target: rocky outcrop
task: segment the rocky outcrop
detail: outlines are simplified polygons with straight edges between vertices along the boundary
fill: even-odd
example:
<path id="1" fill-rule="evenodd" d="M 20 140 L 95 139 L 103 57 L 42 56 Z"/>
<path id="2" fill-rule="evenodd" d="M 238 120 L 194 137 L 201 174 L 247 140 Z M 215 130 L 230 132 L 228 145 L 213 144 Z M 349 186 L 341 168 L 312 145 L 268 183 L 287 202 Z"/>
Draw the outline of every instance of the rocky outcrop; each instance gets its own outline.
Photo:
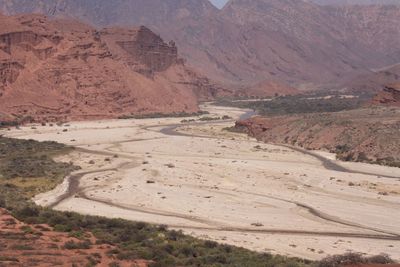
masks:
<path id="1" fill-rule="evenodd" d="M 5 52 L 9 54 L 11 54 L 11 46 L 14 45 L 18 45 L 23 44 L 35 46 L 41 42 L 41 38 L 36 34 L 31 31 L 17 31 L 15 32 L 11 32 L 5 33 L 0 35 L 0 43 L 2 44 L 1 49 Z"/>
<path id="2" fill-rule="evenodd" d="M 19 75 L 20 70 L 23 68 L 23 65 L 16 61 L 9 60 L 5 60 L 3 59 L 0 63 L 0 95 L 4 89 L 7 85 L 12 83 L 15 82 Z"/>
<path id="3" fill-rule="evenodd" d="M 376 108 L 372 109 L 364 109 L 331 113 L 285 116 L 271 117 L 267 118 L 261 117 L 257 117 L 242 121 L 237 122 L 235 128 L 238 130 L 245 132 L 259 140 L 270 143 L 287 144 L 298 146 L 308 149 L 315 150 L 326 150 L 337 154 L 338 158 L 347 161 L 355 161 L 370 162 L 400 167 L 400 109 L 384 108 Z"/>
<path id="4" fill-rule="evenodd" d="M 389 85 L 387 86 L 372 99 L 372 104 L 375 105 L 400 106 L 400 83 L 397 84 Z"/>
<path id="5" fill-rule="evenodd" d="M 108 41 L 119 40 L 115 43 L 127 53 L 127 58 L 131 57 L 135 59 L 136 64 L 132 64 L 137 72 L 148 75 L 152 75 L 157 72 L 161 72 L 166 70 L 171 66 L 179 62 L 177 48 L 174 42 L 170 40 L 169 44 L 165 43 L 162 39 L 147 28 L 143 26 L 131 31 L 128 33 L 122 29 L 108 29 L 101 31 L 100 36 Z"/>
<path id="6" fill-rule="evenodd" d="M 35 120 L 73 120 L 107 118 L 115 118 L 123 115 L 152 113 L 197 112 L 197 90 L 208 90 L 201 81 L 205 79 L 194 71 L 187 68 L 178 56 L 177 48 L 173 42 L 167 43 L 146 27 L 128 28 L 109 28 L 99 31 L 87 25 L 68 19 L 50 20 L 40 15 L 25 15 L 10 17 L 0 15 L 0 98 L 0 113 L 3 117 L 12 115 L 21 121 L 25 116 Z"/>

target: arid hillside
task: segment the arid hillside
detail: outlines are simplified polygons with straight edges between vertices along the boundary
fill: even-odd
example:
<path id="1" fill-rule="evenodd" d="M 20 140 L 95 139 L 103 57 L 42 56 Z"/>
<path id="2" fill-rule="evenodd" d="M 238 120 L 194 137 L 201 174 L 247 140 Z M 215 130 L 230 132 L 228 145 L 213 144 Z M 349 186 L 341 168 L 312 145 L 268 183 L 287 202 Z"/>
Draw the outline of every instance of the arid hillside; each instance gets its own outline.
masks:
<path id="1" fill-rule="evenodd" d="M 400 19 L 400 6 L 376 5 L 356 6 L 352 5 L 338 6 L 322 6 L 309 1 L 287 0 L 231 0 L 221 11 L 212 6 L 208 0 L 143 0 L 116 1 L 72 0 L 53 1 L 49 0 L 0 0 L 0 9 L 9 14 L 36 12 L 59 17 L 74 17 L 101 27 L 113 25 L 145 25 L 165 38 L 176 40 L 183 58 L 187 59 L 189 64 L 209 77 L 227 83 L 253 84 L 266 80 L 275 80 L 288 82 L 292 84 L 317 84 L 341 81 L 352 76 L 366 72 L 372 68 L 379 68 L 400 62 Z"/>
<path id="2" fill-rule="evenodd" d="M 0 71 L 1 75 L 0 86 L 0 114 L 9 119 L 62 120 L 79 119 L 112 118 L 133 113 L 138 114 L 184 112 L 197 112 L 197 94 L 206 93 L 211 87 L 209 80 L 198 75 L 193 71 L 187 68 L 178 56 L 177 48 L 174 42 L 165 43 L 160 37 L 145 27 L 129 28 L 109 28 L 98 30 L 84 24 L 66 19 L 52 20 L 40 15 L 23 15 L 12 17 L 0 16 Z"/>
<path id="3" fill-rule="evenodd" d="M 352 10 L 346 13 L 345 18 L 331 12 L 328 8 L 309 3 L 294 0 L 278 1 L 253 1 L 233 0 L 228 3 L 222 11 L 223 15 L 232 23 L 237 24 L 243 37 L 238 39 L 237 49 L 233 55 L 242 57 L 238 62 L 242 61 L 249 64 L 239 65 L 243 71 L 247 70 L 250 75 L 259 75 L 263 77 L 274 77 L 287 80 L 292 83 L 309 81 L 316 83 L 324 83 L 343 79 L 350 74 L 362 73 L 371 66 L 385 64 L 391 60 L 386 54 L 375 51 L 361 35 L 370 33 L 370 29 L 364 27 L 358 31 L 353 31 L 351 36 L 347 34 L 347 23 L 352 25 L 353 21 L 349 21 L 353 16 Z M 382 29 L 393 25 L 378 24 Z M 398 31 L 396 36 L 400 35 Z"/>
<path id="4" fill-rule="evenodd" d="M 343 83 L 340 87 L 347 91 L 358 92 L 366 92 L 375 93 L 380 91 L 390 84 L 400 83 L 400 64 L 396 64 L 390 67 L 376 70 L 363 75 L 361 75 Z"/>
<path id="5" fill-rule="evenodd" d="M 399 119 L 400 113 L 400 109 L 388 108 L 376 108 L 371 108 L 329 113 L 284 116 L 266 117 L 257 117 L 242 121 L 236 122 L 236 128 L 246 132 L 260 140 L 270 143 L 274 143 L 294 145 L 313 150 L 326 150 L 337 154 L 337 158 L 348 161 L 355 161 L 368 162 L 400 167 L 400 123 Z"/>

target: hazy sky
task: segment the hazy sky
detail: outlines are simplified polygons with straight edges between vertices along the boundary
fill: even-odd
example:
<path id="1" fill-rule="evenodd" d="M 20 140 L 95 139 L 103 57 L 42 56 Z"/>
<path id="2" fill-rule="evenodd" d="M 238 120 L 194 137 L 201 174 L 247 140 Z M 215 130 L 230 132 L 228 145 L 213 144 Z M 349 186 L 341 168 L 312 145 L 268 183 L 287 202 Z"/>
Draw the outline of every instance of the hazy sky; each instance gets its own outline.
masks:
<path id="1" fill-rule="evenodd" d="M 228 0 L 210 0 L 213 4 L 220 8 L 222 8 Z"/>

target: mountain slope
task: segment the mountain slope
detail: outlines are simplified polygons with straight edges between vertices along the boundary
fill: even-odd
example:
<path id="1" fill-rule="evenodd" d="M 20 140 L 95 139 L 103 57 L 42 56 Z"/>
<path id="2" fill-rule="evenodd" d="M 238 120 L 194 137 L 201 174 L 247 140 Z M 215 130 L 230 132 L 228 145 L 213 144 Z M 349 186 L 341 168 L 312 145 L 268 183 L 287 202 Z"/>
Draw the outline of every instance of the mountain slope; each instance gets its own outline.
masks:
<path id="1" fill-rule="evenodd" d="M 372 48 L 371 55 L 377 54 L 384 56 L 392 61 L 391 64 L 400 62 L 400 6 L 382 5 L 361 5 L 357 6 L 353 5 L 345 6 L 337 7 L 326 7 L 325 9 L 334 20 L 344 22 L 342 30 L 344 38 L 349 45 L 359 42 L 365 47 Z"/>
<path id="2" fill-rule="evenodd" d="M 75 17 L 87 22 L 90 22 L 101 27 L 113 25 L 126 25 L 133 26 L 137 25 L 156 26 L 169 26 L 161 24 L 167 21 L 172 21 L 184 18 L 189 16 L 194 19 L 201 17 L 209 13 L 217 12 L 217 9 L 207 0 L 114 0 L 112 1 L 106 0 L 20 0 L 16 1 L 12 0 L 0 0 L 0 6 L 5 13 L 39 13 L 51 16 L 64 16 Z"/>
<path id="3" fill-rule="evenodd" d="M 372 71 L 366 74 L 357 77 L 343 84 L 342 88 L 352 91 L 361 92 L 370 92 L 374 93 L 378 92 L 383 89 L 388 85 L 400 82 L 400 63 L 391 67 L 375 71 Z"/>
<path id="4" fill-rule="evenodd" d="M 366 72 L 371 68 L 375 68 L 400 62 L 400 29 L 399 25 L 400 7 L 370 6 L 357 7 L 351 6 L 340 7 L 322 6 L 307 1 L 291 0 L 231 0 L 222 10 L 218 10 L 207 0 L 117 0 L 112 2 L 104 0 L 61 0 L 57 1 L 45 0 L 0 0 L 0 9 L 7 13 L 36 12 L 54 16 L 72 16 L 99 26 L 118 25 L 146 25 L 166 39 L 174 39 L 180 48 L 181 54 L 193 67 L 210 77 L 228 83 L 254 84 L 266 80 L 283 80 L 292 84 L 337 82 L 351 76 Z"/>
<path id="5" fill-rule="evenodd" d="M 79 22 L 68 20 L 51 20 L 39 15 L 24 15 L 15 17 L 0 16 L 0 71 L 2 79 L 0 81 L 0 114 L 12 114 L 16 117 L 21 118 L 28 115 L 36 120 L 65 119 L 113 118 L 121 115 L 162 112 L 166 113 L 177 112 L 197 112 L 197 97 L 195 91 L 204 85 L 208 80 L 200 82 L 201 78 L 194 72 L 186 68 L 178 57 L 176 45 L 172 42 L 167 44 L 158 36 L 145 27 L 127 29 L 121 28 L 110 28 L 99 31 Z"/>
<path id="6" fill-rule="evenodd" d="M 400 3 L 398 0 L 309 0 L 311 1 L 318 4 L 327 5 L 399 5 Z"/>

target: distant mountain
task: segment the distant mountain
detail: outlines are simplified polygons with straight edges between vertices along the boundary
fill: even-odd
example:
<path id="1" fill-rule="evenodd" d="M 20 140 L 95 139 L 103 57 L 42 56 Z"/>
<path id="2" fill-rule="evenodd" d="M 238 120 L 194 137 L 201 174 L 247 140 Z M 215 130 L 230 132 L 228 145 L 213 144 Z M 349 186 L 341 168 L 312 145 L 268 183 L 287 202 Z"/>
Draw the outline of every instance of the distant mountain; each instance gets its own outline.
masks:
<path id="1" fill-rule="evenodd" d="M 394 84 L 400 84 L 400 64 L 398 64 L 393 66 L 379 70 L 373 71 L 369 73 L 361 75 L 343 84 L 342 88 L 352 91 L 365 92 L 370 92 L 375 93 L 385 88 L 386 86 Z"/>
<path id="2" fill-rule="evenodd" d="M 400 5 L 400 1 L 396 0 L 309 0 L 311 1 L 318 4 L 327 5 Z"/>
<path id="3" fill-rule="evenodd" d="M 229 41 L 226 46 L 236 45 L 237 49 L 229 53 L 228 63 L 233 57 L 241 70 L 247 70 L 247 80 L 252 75 L 289 80 L 289 82 L 304 81 L 322 82 L 341 80 L 348 75 L 363 72 L 370 66 L 390 64 L 400 61 L 400 19 L 400 8 L 375 7 L 358 9 L 350 7 L 322 7 L 314 4 L 296 0 L 231 0 L 222 11 L 224 17 L 228 19 L 242 33 L 239 37 Z"/>
<path id="4" fill-rule="evenodd" d="M 124 25 L 132 26 L 143 25 L 162 27 L 170 26 L 167 24 L 162 24 L 190 17 L 195 20 L 203 17 L 209 13 L 217 12 L 218 9 L 207 0 L 111 0 L 46 0 L 0 0 L 0 8 L 6 13 L 12 14 L 23 13 L 39 13 L 54 16 L 65 16 L 79 18 L 80 20 L 92 23 L 97 26 Z"/>
<path id="5" fill-rule="evenodd" d="M 222 10 L 218 10 L 207 0 L 57 0 L 0 0 L 0 10 L 10 14 L 29 12 L 36 12 L 59 17 L 72 16 L 98 26 L 121 25 L 145 25 L 168 40 L 175 40 L 180 49 L 181 54 L 191 66 L 210 77 L 229 84 L 254 84 L 267 80 L 279 80 L 294 84 L 312 83 L 317 84 L 332 82 L 336 83 L 351 76 L 367 72 L 371 68 L 375 68 L 400 62 L 400 7 L 372 6 L 359 7 L 355 6 L 324 6 L 300 0 L 231 0 Z"/>

